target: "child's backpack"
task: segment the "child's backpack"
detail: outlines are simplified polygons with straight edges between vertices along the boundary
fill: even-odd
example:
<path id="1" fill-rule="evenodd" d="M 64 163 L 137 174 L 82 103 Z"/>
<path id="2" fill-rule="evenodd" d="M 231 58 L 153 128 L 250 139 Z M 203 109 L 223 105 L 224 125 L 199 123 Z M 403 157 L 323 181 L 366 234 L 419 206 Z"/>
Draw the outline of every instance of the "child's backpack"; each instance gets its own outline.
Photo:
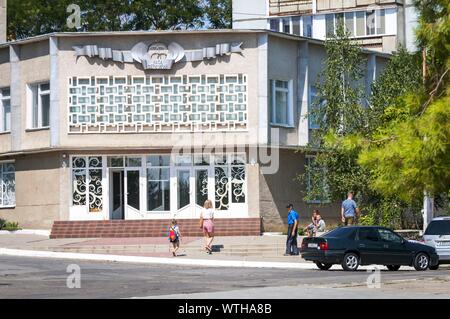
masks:
<path id="1" fill-rule="evenodd" d="M 169 240 L 170 242 L 174 242 L 177 241 L 178 237 L 178 235 L 174 227 L 170 227 L 169 234 Z"/>

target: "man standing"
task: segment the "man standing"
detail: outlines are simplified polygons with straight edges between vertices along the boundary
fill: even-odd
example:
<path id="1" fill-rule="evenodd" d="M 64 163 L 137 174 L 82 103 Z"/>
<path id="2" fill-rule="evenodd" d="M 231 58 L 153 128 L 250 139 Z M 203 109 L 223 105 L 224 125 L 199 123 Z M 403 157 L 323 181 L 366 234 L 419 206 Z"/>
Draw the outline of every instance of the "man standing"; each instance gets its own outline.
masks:
<path id="1" fill-rule="evenodd" d="M 288 224 L 287 238 L 286 247 L 286 251 L 285 256 L 292 255 L 299 255 L 297 240 L 298 219 L 299 217 L 297 212 L 293 209 L 293 206 L 294 205 L 290 204 L 285 207 L 288 209 L 288 216 L 287 220 Z"/>
<path id="2" fill-rule="evenodd" d="M 358 208 L 356 203 L 353 199 L 353 192 L 348 192 L 348 196 L 347 199 L 342 202 L 341 212 L 341 216 L 342 222 L 346 225 L 344 226 L 350 225 L 354 225 L 355 223 L 356 217 L 358 213 L 359 215 L 359 208 Z"/>

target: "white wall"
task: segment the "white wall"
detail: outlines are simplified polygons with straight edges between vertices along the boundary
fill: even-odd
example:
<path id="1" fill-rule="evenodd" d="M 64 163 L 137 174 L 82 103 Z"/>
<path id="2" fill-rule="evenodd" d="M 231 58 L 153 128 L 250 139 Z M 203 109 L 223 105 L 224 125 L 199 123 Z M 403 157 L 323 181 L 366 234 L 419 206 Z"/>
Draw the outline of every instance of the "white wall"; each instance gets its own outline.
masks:
<path id="1" fill-rule="evenodd" d="M 418 18 L 416 10 L 413 4 L 412 5 L 412 0 L 406 0 L 405 3 L 404 16 L 405 14 L 404 20 L 405 18 L 405 45 L 408 51 L 417 51 L 417 47 L 415 41 L 416 41 L 415 30 L 416 26 L 417 28 L 417 20 Z"/>

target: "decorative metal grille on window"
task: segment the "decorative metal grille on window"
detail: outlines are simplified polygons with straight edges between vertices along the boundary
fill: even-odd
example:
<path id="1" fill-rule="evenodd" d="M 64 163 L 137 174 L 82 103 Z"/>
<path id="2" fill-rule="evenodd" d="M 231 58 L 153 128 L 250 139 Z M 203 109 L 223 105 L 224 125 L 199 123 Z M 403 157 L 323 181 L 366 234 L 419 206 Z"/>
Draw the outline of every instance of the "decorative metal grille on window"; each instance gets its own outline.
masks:
<path id="1" fill-rule="evenodd" d="M 14 206 L 16 201 L 15 198 L 15 163 L 0 163 L 0 207 L 5 207 Z"/>
<path id="2" fill-rule="evenodd" d="M 247 76 L 240 74 L 234 75 L 198 76 L 98 77 L 79 78 L 75 77 L 69 79 L 69 133 L 75 133 L 163 132 L 184 131 L 205 131 L 214 130 L 222 131 L 247 129 Z"/>
<path id="3" fill-rule="evenodd" d="M 75 206 L 86 206 L 88 197 L 89 212 L 99 212 L 103 210 L 102 176 L 102 157 L 74 157 L 72 160 L 72 204 Z"/>

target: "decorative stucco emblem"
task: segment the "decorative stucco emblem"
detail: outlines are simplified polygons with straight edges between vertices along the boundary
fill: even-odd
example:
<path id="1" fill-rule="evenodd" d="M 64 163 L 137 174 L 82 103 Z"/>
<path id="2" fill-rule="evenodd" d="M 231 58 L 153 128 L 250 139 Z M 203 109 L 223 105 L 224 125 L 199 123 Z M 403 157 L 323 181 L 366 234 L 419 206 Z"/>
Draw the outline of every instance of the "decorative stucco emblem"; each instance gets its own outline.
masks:
<path id="1" fill-rule="evenodd" d="M 241 47 L 243 43 L 224 43 L 211 47 L 207 47 L 202 49 L 187 51 L 177 43 L 173 42 L 168 45 L 161 42 L 139 42 L 129 51 L 124 51 L 114 50 L 110 48 L 100 48 L 96 45 L 90 45 L 73 47 L 76 57 L 85 56 L 90 58 L 95 57 L 105 60 L 112 60 L 121 63 L 131 63 L 136 62 L 141 63 L 144 69 L 171 69 L 174 63 L 182 61 L 188 62 L 201 61 L 205 59 L 214 59 L 219 56 L 228 55 L 235 53 L 240 53 L 243 51 Z"/>

